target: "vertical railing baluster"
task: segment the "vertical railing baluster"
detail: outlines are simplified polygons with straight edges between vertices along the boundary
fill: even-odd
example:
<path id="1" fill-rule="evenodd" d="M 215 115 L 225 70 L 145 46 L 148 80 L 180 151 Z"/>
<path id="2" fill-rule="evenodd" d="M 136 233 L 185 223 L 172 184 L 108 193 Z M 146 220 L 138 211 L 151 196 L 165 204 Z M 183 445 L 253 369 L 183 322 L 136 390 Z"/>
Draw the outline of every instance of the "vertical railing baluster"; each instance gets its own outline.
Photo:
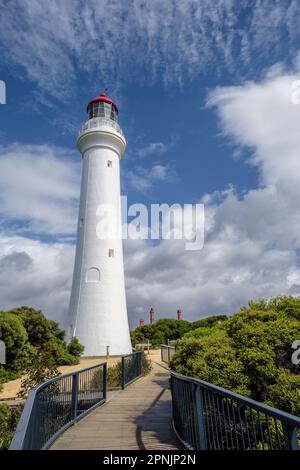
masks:
<path id="1" fill-rule="evenodd" d="M 235 441 L 236 441 L 237 450 L 240 450 L 240 446 L 238 436 L 236 420 L 235 407 L 233 402 L 231 398 L 230 402 L 232 413 L 233 420 L 234 426 Z"/>
<path id="2" fill-rule="evenodd" d="M 71 419 L 74 420 L 77 418 L 78 398 L 78 373 L 74 373 L 72 377 L 72 395 L 71 414 Z"/>
<path id="3" fill-rule="evenodd" d="M 216 441 L 214 429 L 215 429 L 214 422 L 214 416 L 213 407 L 211 401 L 211 393 L 209 390 L 207 394 L 209 406 L 209 413 L 211 426 L 212 444 L 213 446 L 211 450 L 217 450 L 218 447 Z"/>
<path id="4" fill-rule="evenodd" d="M 243 421 L 241 417 L 240 409 L 240 405 L 238 405 L 238 414 L 240 426 L 241 435 L 242 441 L 242 445 L 244 451 L 245 449 L 245 443 L 243 427 Z"/>
<path id="5" fill-rule="evenodd" d="M 281 440 L 278 429 L 277 420 L 278 419 L 274 419 L 275 428 L 278 445 L 278 449 L 276 450 L 281 450 Z"/>
<path id="6" fill-rule="evenodd" d="M 269 423 L 268 417 L 265 413 L 265 417 L 267 425 L 267 429 L 269 444 L 270 449 L 269 450 L 271 449 L 272 450 L 274 449 L 272 440 L 272 436 L 271 435 Z"/>
<path id="7" fill-rule="evenodd" d="M 203 391 L 201 391 L 203 399 L 204 412 L 205 416 L 205 432 L 207 440 L 207 449 L 210 450 L 212 449 L 212 444 L 211 446 L 212 440 L 212 431 L 210 423 L 210 418 L 209 405 L 207 395 L 207 390 L 203 389 Z"/>
<path id="8" fill-rule="evenodd" d="M 283 423 L 283 427 L 286 445 L 287 450 L 294 450 L 299 449 L 298 442 L 297 430 L 295 426 L 292 426 L 287 423 Z"/>
<path id="9" fill-rule="evenodd" d="M 247 411 L 249 410 L 245 409 L 245 422 L 247 435 L 248 443 L 248 448 L 251 449 L 251 443 L 250 438 L 249 427 L 247 413 Z"/>
<path id="10" fill-rule="evenodd" d="M 257 411 L 259 427 L 260 431 L 261 438 L 261 442 L 263 450 L 265 449 L 264 432 L 261 421 L 260 417 L 260 413 L 261 412 Z"/>
<path id="11" fill-rule="evenodd" d="M 205 431 L 205 425 L 204 410 L 202 392 L 200 386 L 194 383 L 194 397 L 195 403 L 194 407 L 195 411 L 195 428 L 196 440 L 197 446 L 195 446 L 195 450 L 207 450 Z"/>
<path id="12" fill-rule="evenodd" d="M 125 388 L 125 358 L 123 355 L 121 358 L 121 386 L 124 391 Z"/>
<path id="13" fill-rule="evenodd" d="M 107 396 L 107 363 L 104 363 L 103 366 L 103 399 L 106 400 Z"/>

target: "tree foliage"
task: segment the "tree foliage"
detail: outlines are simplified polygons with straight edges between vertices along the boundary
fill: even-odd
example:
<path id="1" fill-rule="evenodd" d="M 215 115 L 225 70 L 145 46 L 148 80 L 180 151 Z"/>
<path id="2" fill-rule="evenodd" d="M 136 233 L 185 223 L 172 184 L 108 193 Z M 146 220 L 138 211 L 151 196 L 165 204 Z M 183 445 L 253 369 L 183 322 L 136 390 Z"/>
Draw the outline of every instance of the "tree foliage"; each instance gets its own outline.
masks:
<path id="1" fill-rule="evenodd" d="M 35 387 L 41 383 L 46 381 L 59 375 L 59 371 L 54 361 L 53 357 L 50 356 L 49 353 L 43 353 L 38 355 L 35 361 L 25 370 L 25 374 L 22 380 L 20 390 L 17 396 L 21 398 L 26 398 L 31 390 Z"/>
<path id="2" fill-rule="evenodd" d="M 299 366 L 293 364 L 291 360 L 293 341 L 300 339 L 300 299 L 292 297 L 277 297 L 267 301 L 261 300 L 256 302 L 252 301 L 245 307 L 228 319 L 203 328 L 199 328 L 187 333 L 179 343 L 171 365 L 177 371 L 187 375 L 192 375 L 220 386 L 268 403 L 283 410 L 296 414 L 300 414 L 300 389 Z"/>
<path id="3" fill-rule="evenodd" d="M 166 319 L 162 319 L 152 324 L 137 327 L 131 334 L 131 337 L 133 344 L 141 343 L 145 343 L 149 340 L 152 346 L 158 346 L 161 344 L 166 343 L 168 339 L 171 340 L 176 340 L 181 338 L 186 332 L 190 331 L 191 327 L 191 323 L 185 320 Z"/>
<path id="4" fill-rule="evenodd" d="M 4 404 L 0 404 L 0 450 L 8 449 L 16 427 L 23 409 L 23 405 L 18 405 L 14 407 L 10 407 L 6 404 L 2 403 Z"/>
<path id="5" fill-rule="evenodd" d="M 65 339 L 65 333 L 56 322 L 47 319 L 41 311 L 26 307 L 21 307 L 4 312 L 0 312 L 0 339 L 3 340 L 6 346 L 6 364 L 0 367 L 0 384 L 19 376 L 34 364 L 38 364 L 41 357 L 49 359 L 49 366 L 54 363 L 56 366 L 63 365 L 79 364 L 79 357 L 83 351 L 83 347 L 75 337 L 67 346 Z"/>

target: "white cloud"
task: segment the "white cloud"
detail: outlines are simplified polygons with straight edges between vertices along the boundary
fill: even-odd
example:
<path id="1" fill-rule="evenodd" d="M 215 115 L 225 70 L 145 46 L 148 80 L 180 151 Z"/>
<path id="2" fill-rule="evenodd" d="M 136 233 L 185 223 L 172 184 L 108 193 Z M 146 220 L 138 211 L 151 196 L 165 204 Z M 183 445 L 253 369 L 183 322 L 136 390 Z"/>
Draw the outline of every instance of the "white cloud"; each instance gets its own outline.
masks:
<path id="1" fill-rule="evenodd" d="M 0 210 L 5 220 L 14 224 L 14 229 L 23 232 L 30 231 L 36 234 L 61 235 L 73 235 L 76 225 L 76 218 L 80 184 L 80 167 L 81 163 L 79 154 L 65 149 L 47 145 L 36 145 L 13 144 L 5 146 L 0 146 Z"/>
<path id="2" fill-rule="evenodd" d="M 20 76 L 25 70 L 26 77 L 37 83 L 42 91 L 60 99 L 76 94 L 76 87 L 81 85 L 76 78 L 78 71 L 105 83 L 115 81 L 114 85 L 128 79 L 134 79 L 151 81 L 160 80 L 167 84 L 181 85 L 201 74 L 211 71 L 216 74 L 222 68 L 243 75 L 243 69 L 255 70 L 258 59 L 262 65 L 270 60 L 276 61 L 285 53 L 287 60 L 293 60 L 299 45 L 299 30 L 298 23 L 300 7 L 298 0 L 288 0 L 282 3 L 273 0 L 237 2 L 233 0 L 186 0 L 182 3 L 177 0 L 161 1 L 132 0 L 128 3 L 117 0 L 82 0 L 64 1 L 18 0 L 11 2 L 0 0 L 1 13 L 0 24 L 0 43 L 2 59 L 7 61 L 12 71 L 16 66 Z"/>
<path id="3" fill-rule="evenodd" d="M 149 168 L 140 166 L 136 166 L 133 171 L 128 169 L 123 171 L 124 181 L 125 188 L 129 187 L 137 192 L 143 193 L 147 193 L 155 187 L 155 185 L 162 183 L 171 183 L 175 181 L 177 177 L 176 172 L 170 163 L 165 165 L 159 163 L 155 163 Z"/>
<path id="4" fill-rule="evenodd" d="M 1 233 L 0 238 L 0 309 L 4 310 L 10 308 L 24 305 L 43 310 L 51 319 L 60 320 L 66 315 L 68 307 L 72 275 L 74 251 L 74 245 L 56 243 L 52 244 L 17 236 L 6 236 Z"/>
<path id="5" fill-rule="evenodd" d="M 152 155 L 155 157 L 161 155 L 166 152 L 169 148 L 170 147 L 161 142 L 153 142 L 155 143 L 151 143 L 137 151 L 137 155 L 141 157 L 146 157 Z"/>

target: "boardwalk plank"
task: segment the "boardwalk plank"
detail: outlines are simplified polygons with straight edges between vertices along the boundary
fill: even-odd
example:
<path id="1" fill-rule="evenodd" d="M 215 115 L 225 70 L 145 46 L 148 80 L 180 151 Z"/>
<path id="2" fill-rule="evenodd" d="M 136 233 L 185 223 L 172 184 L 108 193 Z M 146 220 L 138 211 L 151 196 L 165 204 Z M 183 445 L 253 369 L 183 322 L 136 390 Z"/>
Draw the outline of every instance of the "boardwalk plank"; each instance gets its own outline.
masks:
<path id="1" fill-rule="evenodd" d="M 147 376 L 140 379 L 121 392 L 115 395 L 112 400 L 97 409 L 81 421 L 70 428 L 52 445 L 51 449 L 58 450 L 74 449 L 99 450 L 159 450 L 178 449 L 178 445 L 171 426 L 171 396 L 169 388 L 169 372 L 159 364 L 154 362 L 151 373 Z"/>

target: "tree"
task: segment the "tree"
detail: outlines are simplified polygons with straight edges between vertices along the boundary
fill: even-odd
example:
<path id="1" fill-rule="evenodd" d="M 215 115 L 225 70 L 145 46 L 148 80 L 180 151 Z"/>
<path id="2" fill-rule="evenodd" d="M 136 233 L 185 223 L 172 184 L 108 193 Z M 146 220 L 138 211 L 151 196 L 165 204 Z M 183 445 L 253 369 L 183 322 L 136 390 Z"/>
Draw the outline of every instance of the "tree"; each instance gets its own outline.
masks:
<path id="1" fill-rule="evenodd" d="M 28 342 L 28 335 L 21 319 L 17 315 L 6 312 L 0 312 L 0 339 L 5 342 L 6 350 L 6 365 L 1 369 L 11 373 L 15 372 L 17 373 L 21 371 L 31 363 L 37 355 L 37 351 L 35 347 Z"/>
<path id="2" fill-rule="evenodd" d="M 84 351 L 84 347 L 79 341 L 76 337 L 73 337 L 67 347 L 68 352 L 73 356 L 78 358 L 82 355 Z"/>
<path id="3" fill-rule="evenodd" d="M 169 340 L 175 340 L 179 339 L 187 332 L 191 329 L 191 323 L 185 320 L 166 319 L 162 319 L 153 324 L 141 326 L 137 327 L 131 334 L 131 337 L 133 344 L 150 341 L 153 346 L 158 346 L 163 343 L 165 343 Z"/>
<path id="4" fill-rule="evenodd" d="M 22 321 L 27 333 L 29 343 L 36 348 L 39 354 L 44 353 L 48 353 L 53 357 L 54 361 L 57 365 L 70 365 L 78 363 L 78 355 L 71 354 L 67 347 L 65 340 L 65 331 L 60 328 L 57 322 L 47 319 L 41 311 L 28 307 L 23 306 L 9 311 L 7 313 L 15 315 Z"/>
<path id="5" fill-rule="evenodd" d="M 216 316 L 212 316 L 201 319 L 196 321 L 192 323 L 192 327 L 193 329 L 197 329 L 203 327 L 209 327 L 215 325 L 213 324 L 218 324 L 221 322 L 226 320 L 228 316 L 224 315 L 214 315 Z"/>
<path id="6" fill-rule="evenodd" d="M 2 403 L 4 404 L 0 404 L 0 450 L 8 449 L 19 419 L 22 412 L 23 406 L 19 405 L 14 407 L 10 407 L 6 404 Z"/>
<path id="7" fill-rule="evenodd" d="M 68 347 L 65 341 L 65 333 L 56 322 L 47 319 L 41 311 L 26 307 L 19 307 L 6 312 L 0 312 L 0 340 L 4 341 L 6 348 L 6 365 L 0 365 L 0 390 L 3 383 L 16 378 L 22 374 L 25 369 L 35 363 L 37 357 L 44 355 L 48 356 L 55 365 L 79 364 L 79 358 L 83 351 L 83 347 L 77 339 L 73 339 Z"/>
<path id="8" fill-rule="evenodd" d="M 26 398 L 31 390 L 35 387 L 41 383 L 46 381 L 59 375 L 59 371 L 56 365 L 53 360 L 53 357 L 48 353 L 43 353 L 37 357 L 36 361 L 26 369 L 24 378 L 21 383 L 21 387 L 18 396 L 21 398 Z"/>
<path id="9" fill-rule="evenodd" d="M 268 301 L 262 300 L 249 302 L 248 307 L 244 307 L 238 312 L 226 320 L 193 330 L 185 335 L 182 341 L 177 342 L 177 349 L 170 366 L 179 372 L 188 375 L 192 375 L 267 403 L 293 413 L 299 413 L 300 408 L 299 373 L 299 366 L 293 364 L 291 360 L 292 350 L 291 345 L 296 339 L 300 339 L 300 299 L 292 297 L 277 297 Z"/>

